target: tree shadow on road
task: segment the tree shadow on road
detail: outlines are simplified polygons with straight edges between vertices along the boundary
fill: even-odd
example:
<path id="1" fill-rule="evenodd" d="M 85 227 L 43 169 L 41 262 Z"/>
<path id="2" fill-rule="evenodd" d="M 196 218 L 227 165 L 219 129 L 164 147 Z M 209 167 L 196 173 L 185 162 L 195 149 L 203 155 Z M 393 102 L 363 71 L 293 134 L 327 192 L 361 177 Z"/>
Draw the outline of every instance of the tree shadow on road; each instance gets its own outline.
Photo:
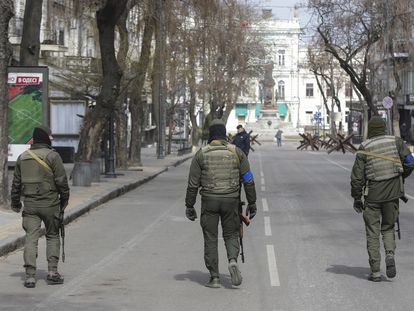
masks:
<path id="1" fill-rule="evenodd" d="M 205 272 L 199 271 L 191 270 L 186 273 L 181 274 L 177 274 L 174 276 L 175 280 L 180 281 L 189 281 L 197 283 L 203 286 L 207 283 L 210 277 L 210 274 Z M 236 288 L 231 285 L 231 281 L 229 276 L 225 275 L 220 275 L 220 281 L 222 286 L 229 289 Z"/>
<path id="2" fill-rule="evenodd" d="M 370 273 L 370 268 L 366 267 L 354 267 L 343 265 L 331 265 L 331 267 L 326 269 L 327 272 L 338 274 L 354 276 L 360 279 L 367 280 Z M 383 277 L 382 276 L 382 281 L 390 281 Z"/>

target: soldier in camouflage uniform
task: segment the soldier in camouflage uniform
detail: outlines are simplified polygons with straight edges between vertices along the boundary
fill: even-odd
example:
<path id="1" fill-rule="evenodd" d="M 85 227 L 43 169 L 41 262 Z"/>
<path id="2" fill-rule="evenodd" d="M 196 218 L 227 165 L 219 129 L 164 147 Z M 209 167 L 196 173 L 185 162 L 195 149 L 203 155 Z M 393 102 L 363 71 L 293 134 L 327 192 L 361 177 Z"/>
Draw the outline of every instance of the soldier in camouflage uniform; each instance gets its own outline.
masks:
<path id="1" fill-rule="evenodd" d="M 23 218 L 23 227 L 26 233 L 24 249 L 24 266 L 26 270 L 26 279 L 24 285 L 29 288 L 35 287 L 36 261 L 38 249 L 38 242 L 42 222 L 44 223 L 46 232 L 46 252 L 48 264 L 48 274 L 47 278 L 48 284 L 63 284 L 63 278 L 57 271 L 60 251 L 59 222 L 60 209 L 64 209 L 68 205 L 69 195 L 69 187 L 61 156 L 51 148 L 51 132 L 49 128 L 44 126 L 34 128 L 33 135 L 33 143 L 30 149 L 24 152 L 18 157 L 15 168 L 11 194 L 11 208 L 16 212 L 20 212 L 22 208 L 21 195 L 24 199 Z"/>
<path id="2" fill-rule="evenodd" d="M 251 220 L 255 215 L 257 210 L 256 205 L 256 196 L 254 180 L 247 158 L 243 151 L 226 141 L 226 129 L 223 121 L 215 119 L 210 125 L 208 145 L 200 149 L 195 155 L 192 161 L 189 175 L 187 192 L 185 201 L 187 218 L 193 221 L 198 217 L 194 207 L 198 190 L 201 186 L 201 218 L 200 222 L 204 237 L 204 256 L 205 264 L 210 273 L 210 279 L 206 286 L 213 288 L 220 288 L 218 261 L 218 223 L 221 218 L 223 236 L 227 253 L 228 266 L 233 286 L 241 285 L 242 279 L 237 263 L 239 252 L 239 234 L 240 226 L 239 207 L 241 182 L 243 183 L 248 203 L 248 211 Z"/>
<path id="3" fill-rule="evenodd" d="M 371 271 L 369 280 L 376 282 L 381 281 L 380 264 L 381 260 L 380 249 L 380 233 L 382 236 L 386 255 L 385 260 L 387 277 L 392 278 L 396 277 L 395 252 L 396 247 L 395 238 L 395 223 L 399 214 L 399 198 L 404 196 L 404 179 L 410 175 L 414 166 L 414 158 L 406 145 L 400 137 L 390 136 L 385 135 L 386 124 L 382 118 L 374 117 L 368 122 L 368 139 L 361 144 L 356 156 L 351 177 L 351 194 L 354 199 L 354 208 L 357 213 L 363 212 L 363 216 L 366 228 L 367 246 Z"/>

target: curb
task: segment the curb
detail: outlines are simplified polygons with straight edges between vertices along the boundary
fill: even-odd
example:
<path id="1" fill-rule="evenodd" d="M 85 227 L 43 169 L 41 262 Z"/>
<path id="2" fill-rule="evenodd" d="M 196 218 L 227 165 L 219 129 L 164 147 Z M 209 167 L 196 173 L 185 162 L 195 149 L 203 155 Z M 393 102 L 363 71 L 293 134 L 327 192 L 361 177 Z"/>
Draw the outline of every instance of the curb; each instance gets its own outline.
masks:
<path id="1" fill-rule="evenodd" d="M 73 208 L 66 213 L 65 212 L 64 223 L 66 225 L 81 216 L 89 212 L 93 209 L 132 190 L 133 190 L 155 178 L 165 172 L 169 170 L 169 167 L 176 167 L 193 157 L 191 155 L 177 161 L 163 168 L 151 175 L 141 180 L 114 187 L 110 192 L 98 197 L 89 199 L 91 201 L 79 205 Z M 25 235 L 22 231 L 22 233 L 16 234 L 8 238 L 4 242 L 0 244 L 0 257 L 4 256 L 20 248 L 24 245 Z M 41 228 L 40 237 L 44 236 L 45 232 L 45 228 Z"/>

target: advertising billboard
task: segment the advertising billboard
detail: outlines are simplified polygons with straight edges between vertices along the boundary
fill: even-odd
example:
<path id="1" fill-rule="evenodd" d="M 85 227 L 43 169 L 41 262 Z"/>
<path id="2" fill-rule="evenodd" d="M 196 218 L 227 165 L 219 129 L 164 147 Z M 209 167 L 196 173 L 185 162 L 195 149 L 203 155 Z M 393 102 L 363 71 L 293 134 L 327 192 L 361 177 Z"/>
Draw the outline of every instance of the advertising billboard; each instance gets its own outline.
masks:
<path id="1" fill-rule="evenodd" d="M 48 67 L 8 67 L 8 125 L 9 161 L 14 163 L 20 153 L 29 147 L 32 137 L 33 128 L 39 125 L 48 125 L 49 121 L 48 100 Z"/>

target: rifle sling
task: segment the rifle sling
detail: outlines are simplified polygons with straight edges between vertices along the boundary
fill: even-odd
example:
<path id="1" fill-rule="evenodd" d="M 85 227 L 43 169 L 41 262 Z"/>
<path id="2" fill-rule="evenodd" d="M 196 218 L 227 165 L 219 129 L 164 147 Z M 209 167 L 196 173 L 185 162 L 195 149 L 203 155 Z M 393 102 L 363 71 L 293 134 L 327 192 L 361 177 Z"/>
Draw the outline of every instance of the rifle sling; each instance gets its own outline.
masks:
<path id="1" fill-rule="evenodd" d="M 367 151 L 360 150 L 356 152 L 358 153 L 379 158 L 396 163 L 402 164 L 399 158 L 397 158 L 391 157 L 376 153 Z"/>
<path id="2" fill-rule="evenodd" d="M 38 157 L 35 153 L 30 150 L 27 150 L 27 151 L 32 157 L 35 161 L 36 161 L 42 166 L 49 172 L 53 174 L 53 171 L 49 165 L 44 161 Z"/>

